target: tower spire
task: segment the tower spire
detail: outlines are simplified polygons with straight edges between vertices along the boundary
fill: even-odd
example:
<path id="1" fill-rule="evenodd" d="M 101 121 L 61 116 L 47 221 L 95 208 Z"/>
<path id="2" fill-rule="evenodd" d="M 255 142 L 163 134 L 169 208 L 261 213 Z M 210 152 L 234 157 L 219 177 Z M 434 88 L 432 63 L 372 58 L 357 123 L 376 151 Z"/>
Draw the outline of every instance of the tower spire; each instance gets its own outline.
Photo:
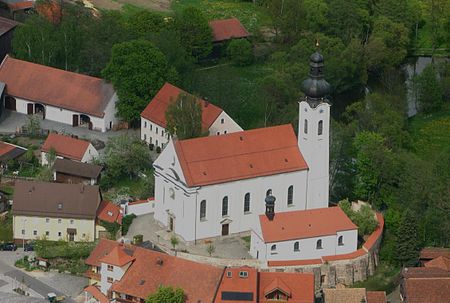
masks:
<path id="1" fill-rule="evenodd" d="M 324 66 L 324 60 L 323 56 L 319 52 L 319 40 L 317 39 L 315 45 L 317 49 L 310 57 L 310 70 L 309 77 L 303 81 L 302 86 L 302 90 L 305 95 L 305 99 L 310 105 L 313 108 L 317 107 L 317 105 L 326 100 L 327 95 L 330 93 L 331 89 L 330 85 L 324 78 L 323 70 Z"/>

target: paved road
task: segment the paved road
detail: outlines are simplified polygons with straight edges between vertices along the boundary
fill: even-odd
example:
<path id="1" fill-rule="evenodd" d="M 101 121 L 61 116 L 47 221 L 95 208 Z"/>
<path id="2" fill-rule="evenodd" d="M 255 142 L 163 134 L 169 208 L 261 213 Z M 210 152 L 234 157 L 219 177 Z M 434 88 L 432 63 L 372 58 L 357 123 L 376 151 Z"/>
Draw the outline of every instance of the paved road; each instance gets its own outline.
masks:
<path id="1" fill-rule="evenodd" d="M 42 296 L 46 297 L 48 293 L 53 292 L 59 295 L 66 295 L 55 289 L 52 288 L 38 280 L 39 279 L 34 278 L 29 275 L 6 264 L 0 260 L 0 273 L 6 276 L 13 278 L 20 282 L 24 281 L 24 282 L 28 287 Z M 63 302 L 72 303 L 77 303 L 73 300 L 68 298 Z"/>

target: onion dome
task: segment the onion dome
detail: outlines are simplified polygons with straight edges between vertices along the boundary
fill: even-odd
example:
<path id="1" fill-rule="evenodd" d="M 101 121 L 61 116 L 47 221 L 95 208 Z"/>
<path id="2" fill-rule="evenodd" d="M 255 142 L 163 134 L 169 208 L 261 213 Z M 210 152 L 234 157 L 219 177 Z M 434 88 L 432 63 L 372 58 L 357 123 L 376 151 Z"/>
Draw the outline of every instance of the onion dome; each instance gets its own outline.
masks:
<path id="1" fill-rule="evenodd" d="M 310 71 L 309 78 L 303 81 L 302 86 L 302 91 L 304 92 L 306 99 L 312 107 L 316 107 L 319 103 L 325 100 L 327 96 L 331 91 L 331 86 L 324 78 L 323 70 L 324 66 L 324 59 L 322 55 L 317 51 L 310 56 Z"/>

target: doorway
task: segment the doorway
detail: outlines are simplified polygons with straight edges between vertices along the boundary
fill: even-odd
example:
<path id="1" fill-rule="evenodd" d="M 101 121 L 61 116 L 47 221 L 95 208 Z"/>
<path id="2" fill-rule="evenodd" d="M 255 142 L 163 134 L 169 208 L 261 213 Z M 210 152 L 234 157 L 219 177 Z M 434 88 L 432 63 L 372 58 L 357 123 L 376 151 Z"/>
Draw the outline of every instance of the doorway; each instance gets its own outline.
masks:
<path id="1" fill-rule="evenodd" d="M 16 99 L 10 96 L 6 96 L 5 99 L 5 108 L 9 110 L 16 111 Z"/>
<path id="2" fill-rule="evenodd" d="M 91 130 L 92 130 L 92 123 L 90 117 L 86 115 L 82 114 L 80 114 L 80 126 L 87 125 L 88 129 Z"/>
<path id="3" fill-rule="evenodd" d="M 28 103 L 27 106 L 27 113 L 28 115 L 32 115 L 34 112 L 34 105 L 32 103 Z"/>
<path id="4" fill-rule="evenodd" d="M 35 114 L 39 114 L 42 115 L 42 118 L 45 119 L 45 109 L 44 105 L 37 103 L 35 103 L 34 106 L 34 112 Z"/>
<path id="5" fill-rule="evenodd" d="M 229 235 L 229 224 L 222 224 L 222 233 L 221 231 L 222 236 L 226 236 Z"/>
<path id="6" fill-rule="evenodd" d="M 73 127 L 77 127 L 79 123 L 79 119 L 78 115 L 74 114 L 73 113 L 72 125 Z"/>

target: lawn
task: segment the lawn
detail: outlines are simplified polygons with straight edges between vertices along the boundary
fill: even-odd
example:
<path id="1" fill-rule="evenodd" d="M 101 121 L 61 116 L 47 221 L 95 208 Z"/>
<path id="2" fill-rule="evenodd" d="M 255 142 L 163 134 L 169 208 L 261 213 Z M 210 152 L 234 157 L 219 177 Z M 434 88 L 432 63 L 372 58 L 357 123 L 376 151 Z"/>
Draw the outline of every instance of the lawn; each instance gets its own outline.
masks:
<path id="1" fill-rule="evenodd" d="M 450 106 L 446 109 L 432 114 L 423 115 L 425 114 L 419 114 L 409 120 L 409 129 L 413 142 L 413 146 L 418 155 L 423 158 L 429 158 L 438 155 L 443 152 L 450 151 Z"/>
<path id="2" fill-rule="evenodd" d="M 238 18 L 242 23 L 251 33 L 255 33 L 262 26 L 266 26 L 271 24 L 270 17 L 265 13 L 264 9 L 250 2 L 246 2 L 235 0 L 173 0 L 171 8 L 176 12 L 181 10 L 186 7 L 191 6 L 199 8 L 206 16 L 208 20 L 229 18 L 234 17 Z"/>
<path id="3" fill-rule="evenodd" d="M 392 292 L 398 284 L 399 280 L 400 269 L 386 264 L 387 263 L 380 263 L 376 269 L 374 275 L 370 277 L 366 280 L 362 282 L 357 282 L 352 285 L 353 288 L 365 288 L 369 291 L 380 291 L 384 290 L 388 294 Z"/>
<path id="4" fill-rule="evenodd" d="M 211 67 L 198 69 L 185 79 L 184 88 L 189 91 L 202 97 L 206 97 L 210 102 L 222 108 L 239 124 L 245 129 L 249 129 L 264 126 L 264 111 L 265 107 L 263 103 L 265 99 L 260 86 L 260 81 L 266 76 L 272 72 L 271 68 L 264 64 L 256 63 L 250 66 L 244 67 L 236 67 L 226 63 Z"/>

